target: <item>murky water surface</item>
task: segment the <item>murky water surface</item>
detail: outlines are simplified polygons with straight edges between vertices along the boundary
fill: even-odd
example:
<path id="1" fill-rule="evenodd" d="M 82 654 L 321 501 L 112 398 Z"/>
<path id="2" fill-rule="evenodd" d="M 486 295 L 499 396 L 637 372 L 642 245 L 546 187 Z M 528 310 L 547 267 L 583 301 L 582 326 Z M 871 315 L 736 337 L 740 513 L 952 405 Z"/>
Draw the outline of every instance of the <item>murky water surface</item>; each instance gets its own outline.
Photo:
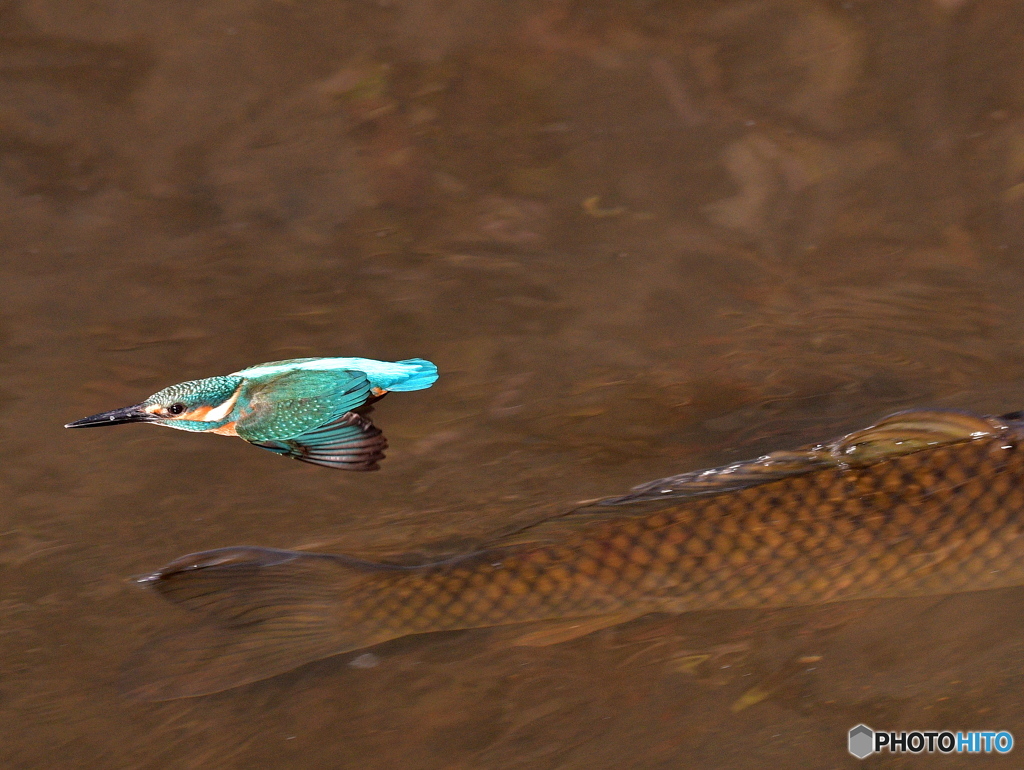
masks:
<path id="1" fill-rule="evenodd" d="M 901 407 L 939 404 L 999 412 L 1024 407 L 1024 8 L 1009 0 L 628 3 L 279 0 L 5 0 L 0 3 L 0 374 L 0 764 L 6 767 L 671 768 L 845 767 L 848 727 L 1011 729 L 1024 741 L 1024 594 L 1017 590 L 936 599 L 648 618 L 551 648 L 509 648 L 499 630 L 407 638 L 212 697 L 161 704 L 129 704 L 118 695 L 118 668 L 136 646 L 184 621 L 184 615 L 125 580 L 188 552 L 240 543 L 378 554 L 479 538 L 579 499 L 622 492 L 640 481 L 833 436 Z M 136 426 L 69 433 L 63 422 L 136 401 L 165 385 L 272 359 L 326 354 L 431 358 L 444 373 L 433 390 L 390 397 L 376 412 L 392 446 L 381 473 L 347 475 L 290 462 L 232 440 Z M 962 757 L 946 764 L 973 768 L 1000 760 Z"/>

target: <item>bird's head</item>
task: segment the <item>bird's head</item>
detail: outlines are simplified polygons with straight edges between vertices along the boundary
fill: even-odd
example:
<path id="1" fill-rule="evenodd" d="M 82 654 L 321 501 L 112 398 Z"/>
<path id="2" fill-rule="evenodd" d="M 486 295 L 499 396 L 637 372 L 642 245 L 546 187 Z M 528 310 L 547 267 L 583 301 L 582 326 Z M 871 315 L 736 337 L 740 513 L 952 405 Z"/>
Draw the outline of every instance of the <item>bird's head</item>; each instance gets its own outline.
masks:
<path id="1" fill-rule="evenodd" d="M 149 422 L 185 430 L 202 431 L 210 430 L 227 422 L 238 397 L 242 378 L 235 376 L 220 376 L 199 380 L 189 381 L 170 386 L 154 394 L 139 404 L 90 416 L 65 425 L 69 428 L 96 427 L 134 422 Z"/>

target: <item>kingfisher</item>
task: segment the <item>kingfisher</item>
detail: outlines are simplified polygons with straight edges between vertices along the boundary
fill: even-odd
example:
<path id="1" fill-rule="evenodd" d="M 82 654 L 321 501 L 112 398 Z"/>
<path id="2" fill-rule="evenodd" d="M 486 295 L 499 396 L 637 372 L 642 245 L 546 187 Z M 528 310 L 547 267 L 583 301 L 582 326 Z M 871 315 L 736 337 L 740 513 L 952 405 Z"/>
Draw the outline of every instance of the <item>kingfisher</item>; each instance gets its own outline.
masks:
<path id="1" fill-rule="evenodd" d="M 138 404 L 94 415 L 66 424 L 66 428 L 96 427 L 144 421 L 181 430 L 239 437 L 254 445 L 301 461 L 330 468 L 358 471 L 377 470 L 388 441 L 366 415 L 373 403 L 391 391 L 413 391 L 429 388 L 438 378 L 436 365 L 421 358 L 390 362 L 361 358 L 328 357 L 294 359 L 260 364 L 226 375 L 184 382 L 163 389 Z"/>

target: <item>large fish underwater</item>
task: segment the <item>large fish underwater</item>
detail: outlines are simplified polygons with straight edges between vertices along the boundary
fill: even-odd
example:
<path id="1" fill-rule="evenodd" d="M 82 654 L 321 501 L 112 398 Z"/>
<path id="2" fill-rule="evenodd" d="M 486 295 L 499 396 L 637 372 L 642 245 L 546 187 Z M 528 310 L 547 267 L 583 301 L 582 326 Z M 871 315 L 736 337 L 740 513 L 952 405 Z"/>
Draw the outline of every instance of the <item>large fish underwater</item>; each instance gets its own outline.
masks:
<path id="1" fill-rule="evenodd" d="M 875 598 L 935 595 L 1023 585 L 1024 577 L 1024 414 L 984 417 L 953 412 L 913 411 L 891 415 L 873 426 L 828 443 L 659 480 L 524 529 L 473 552 L 414 567 L 372 562 L 342 555 L 235 546 L 187 555 L 138 580 L 169 601 L 192 612 L 197 624 L 141 649 L 130 675 L 130 697 L 163 700 L 209 694 L 270 677 L 312 661 L 411 634 L 527 623 L 524 638 L 569 638 L 653 612 L 678 613 L 708 609 L 770 608 Z"/>

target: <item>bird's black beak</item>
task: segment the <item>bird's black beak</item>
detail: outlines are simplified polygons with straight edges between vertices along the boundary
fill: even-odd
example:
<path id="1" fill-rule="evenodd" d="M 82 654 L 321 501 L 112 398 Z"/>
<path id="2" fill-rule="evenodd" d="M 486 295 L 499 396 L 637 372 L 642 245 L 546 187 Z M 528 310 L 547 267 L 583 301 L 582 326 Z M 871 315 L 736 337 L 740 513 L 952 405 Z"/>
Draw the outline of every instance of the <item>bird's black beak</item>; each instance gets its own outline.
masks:
<path id="1" fill-rule="evenodd" d="M 141 404 L 97 414 L 66 424 L 65 428 L 80 428 L 105 426 L 136 422 L 151 422 L 161 418 L 146 411 Z"/>

